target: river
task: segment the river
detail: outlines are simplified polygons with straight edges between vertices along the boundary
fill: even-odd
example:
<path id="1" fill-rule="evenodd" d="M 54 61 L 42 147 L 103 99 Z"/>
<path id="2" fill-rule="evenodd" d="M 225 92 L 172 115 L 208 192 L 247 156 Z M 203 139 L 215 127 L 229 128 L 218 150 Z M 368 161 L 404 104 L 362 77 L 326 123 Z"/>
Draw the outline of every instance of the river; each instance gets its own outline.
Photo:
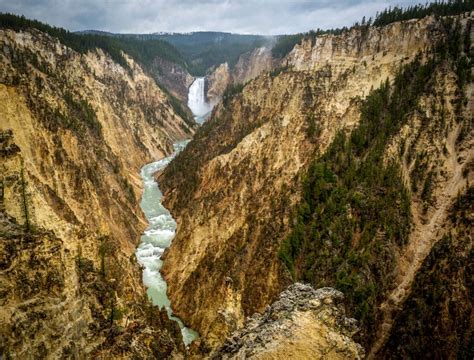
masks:
<path id="1" fill-rule="evenodd" d="M 141 207 L 148 221 L 149 225 L 141 237 L 141 241 L 136 251 L 136 255 L 139 263 L 143 266 L 143 282 L 147 289 L 147 293 L 153 304 L 166 309 L 169 318 L 175 321 L 179 324 L 185 345 L 189 345 L 198 335 L 195 331 L 184 326 L 183 322 L 173 314 L 171 307 L 170 301 L 167 295 L 167 285 L 160 272 L 163 263 L 161 257 L 166 248 L 169 247 L 176 233 L 176 223 L 170 213 L 161 203 L 162 194 L 157 183 L 154 178 L 154 174 L 168 165 L 171 160 L 185 147 L 188 141 L 184 141 L 174 145 L 175 150 L 173 154 L 158 161 L 150 163 L 142 167 L 141 172 L 144 187 L 141 203 Z"/>
<path id="2" fill-rule="evenodd" d="M 173 314 L 167 292 L 167 285 L 160 272 L 163 263 L 161 257 L 165 249 L 169 247 L 176 233 L 176 223 L 170 213 L 161 203 L 162 194 L 157 183 L 154 178 L 154 174 L 168 165 L 171 161 L 186 145 L 188 140 L 174 144 L 174 153 L 166 158 L 148 164 L 142 167 L 141 172 L 143 183 L 143 193 L 140 205 L 148 221 L 149 225 L 141 237 L 141 241 L 136 251 L 137 260 L 143 266 L 143 282 L 147 289 L 147 293 L 153 304 L 166 309 L 169 318 L 177 322 L 180 327 L 185 345 L 189 344 L 198 337 L 197 332 L 185 326 L 181 320 Z M 198 123 L 202 124 L 211 112 L 212 106 L 206 101 L 205 88 L 205 78 L 199 76 L 190 87 L 188 95 L 188 105 Z"/>

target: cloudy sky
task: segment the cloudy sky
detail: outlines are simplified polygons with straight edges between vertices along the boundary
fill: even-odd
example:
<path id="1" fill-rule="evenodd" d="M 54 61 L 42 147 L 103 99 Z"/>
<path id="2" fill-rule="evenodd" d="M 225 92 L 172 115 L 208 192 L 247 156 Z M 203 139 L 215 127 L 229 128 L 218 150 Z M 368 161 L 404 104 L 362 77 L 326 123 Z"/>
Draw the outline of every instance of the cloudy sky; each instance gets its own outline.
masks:
<path id="1" fill-rule="evenodd" d="M 317 28 L 329 28 L 350 25 L 359 20 L 365 15 L 369 17 L 389 6 L 399 5 L 404 6 L 421 2 L 414 0 L 271 0 L 68 0 L 0 0 L 0 12 L 10 12 L 23 15 L 74 31 L 90 29 L 127 33 L 148 33 L 162 31 L 182 32 L 207 30 L 226 31 L 240 33 L 274 34 L 295 33 Z"/>

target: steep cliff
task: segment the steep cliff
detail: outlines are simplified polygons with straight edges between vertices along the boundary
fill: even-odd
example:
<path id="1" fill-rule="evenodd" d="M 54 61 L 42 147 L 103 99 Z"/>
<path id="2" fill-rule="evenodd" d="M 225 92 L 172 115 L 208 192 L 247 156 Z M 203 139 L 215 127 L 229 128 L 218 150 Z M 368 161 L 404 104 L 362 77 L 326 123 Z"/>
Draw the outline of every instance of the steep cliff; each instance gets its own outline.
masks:
<path id="1" fill-rule="evenodd" d="M 234 83 L 239 83 L 243 84 L 258 76 L 265 71 L 269 71 L 273 66 L 274 61 L 272 57 L 271 48 L 269 47 L 261 47 L 249 52 L 245 53 L 240 56 L 238 61 L 233 70 L 232 78 Z"/>
<path id="2" fill-rule="evenodd" d="M 244 84 L 258 76 L 264 72 L 272 69 L 277 62 L 272 57 L 271 49 L 268 47 L 260 47 L 241 55 L 234 67 L 230 67 L 227 63 L 224 63 L 215 68 L 207 77 L 208 85 L 207 97 L 212 104 L 217 104 L 221 99 L 227 87 L 233 84 Z"/>
<path id="3" fill-rule="evenodd" d="M 213 105 L 217 104 L 220 100 L 224 92 L 228 85 L 232 83 L 232 76 L 231 71 L 227 63 L 223 63 L 213 70 L 210 74 L 206 76 L 207 84 L 207 90 L 206 95 L 209 102 Z"/>
<path id="4" fill-rule="evenodd" d="M 159 57 L 155 57 L 148 69 L 151 75 L 156 79 L 158 83 L 162 85 L 172 93 L 172 95 L 179 99 L 184 105 L 187 101 L 188 93 L 188 89 L 194 80 L 194 79 L 184 67 L 180 65 Z"/>
<path id="5" fill-rule="evenodd" d="M 244 317 L 263 310 L 288 283 L 300 278 L 317 286 L 333 286 L 345 292 L 350 314 L 362 321 L 361 341 L 372 357 L 382 349 L 393 327 L 393 318 L 411 290 L 414 277 L 432 247 L 444 233 L 448 211 L 458 192 L 465 192 L 468 177 L 472 177 L 472 86 L 470 82 L 471 17 L 466 13 L 455 21 L 433 17 L 394 23 L 381 27 L 356 27 L 339 35 L 330 34 L 304 40 L 283 60 L 285 66 L 261 75 L 220 102 L 211 118 L 197 133 L 187 148 L 160 176 L 167 206 L 178 220 L 177 236 L 166 256 L 163 270 L 169 286 L 169 294 L 177 314 L 202 334 L 203 350 L 221 345 L 224 336 L 244 325 Z"/>
<path id="6" fill-rule="evenodd" d="M 135 247 L 146 224 L 139 206 L 141 187 L 139 171 L 143 164 L 171 153 L 173 142 L 193 135 L 193 124 L 188 124 L 174 112 L 165 95 L 156 84 L 131 58 L 126 55 L 127 69 L 116 63 L 100 49 L 80 54 L 46 34 L 34 29 L 16 32 L 0 28 L 0 186 L 0 249 L 1 259 L 0 280 L 1 304 L 0 351 L 2 355 L 16 358 L 111 357 L 130 357 L 167 356 L 180 349 L 179 330 L 166 316 L 149 307 L 141 281 L 141 273 L 134 256 Z"/>

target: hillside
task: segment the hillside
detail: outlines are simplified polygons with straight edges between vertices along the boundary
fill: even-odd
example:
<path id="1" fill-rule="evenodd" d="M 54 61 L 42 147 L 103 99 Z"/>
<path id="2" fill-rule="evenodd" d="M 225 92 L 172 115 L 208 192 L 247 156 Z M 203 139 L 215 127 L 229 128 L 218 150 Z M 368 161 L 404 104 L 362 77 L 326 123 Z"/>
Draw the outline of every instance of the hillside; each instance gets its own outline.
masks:
<path id="1" fill-rule="evenodd" d="M 309 282 L 316 287 L 330 286 L 342 291 L 346 297 L 349 314 L 361 322 L 361 330 L 358 339 L 373 359 L 390 348 L 410 354 L 427 352 L 430 341 L 420 342 L 416 351 L 394 334 L 417 330 L 400 317 L 418 312 L 433 327 L 446 323 L 446 334 L 456 325 L 406 299 L 411 296 L 431 296 L 429 292 L 413 293 L 424 276 L 445 277 L 440 268 L 425 262 L 439 240 L 457 233 L 457 226 L 448 220 L 458 198 L 463 196 L 472 182 L 473 154 L 471 61 L 472 15 L 466 14 L 444 18 L 431 16 L 405 21 L 392 21 L 380 26 L 357 26 L 342 32 L 305 37 L 282 61 L 283 66 L 260 76 L 243 86 L 233 88 L 214 111 L 211 119 L 198 130 L 193 140 L 158 178 L 165 193 L 165 203 L 178 221 L 178 234 L 166 255 L 163 269 L 172 303 L 177 314 L 201 334 L 201 348 L 209 351 L 221 345 L 225 337 L 244 324 L 245 317 L 264 310 L 287 285 L 295 281 Z M 455 344 L 451 337 L 436 349 L 435 357 L 456 357 L 468 348 L 468 340 Z M 473 310 L 469 294 L 460 290 L 456 294 L 456 308 L 465 315 Z M 438 299 L 444 303 L 451 301 L 452 288 L 446 287 Z M 474 325 L 468 319 L 461 336 L 468 339 Z M 462 273 L 447 269 L 456 277 L 456 284 L 466 281 Z M 446 254 L 466 263 L 463 253 Z M 468 223 L 469 217 L 458 220 Z"/>
<path id="2" fill-rule="evenodd" d="M 232 67 L 237 63 L 240 56 L 245 53 L 270 42 L 272 39 L 257 35 L 245 35 L 220 32 L 195 32 L 187 34 L 159 34 L 153 35 L 174 45 L 183 55 L 186 59 L 190 67 L 190 72 L 196 76 L 203 76 L 208 72 L 223 63 L 227 63 Z"/>
<path id="3" fill-rule="evenodd" d="M 30 29 L 36 29 L 48 34 L 53 37 L 57 38 L 65 45 L 82 54 L 92 51 L 96 48 L 100 48 L 106 53 L 117 63 L 131 72 L 124 53 L 133 58 L 147 74 L 154 78 L 157 83 L 167 95 L 169 102 L 177 113 L 188 121 L 192 121 L 192 116 L 182 103 L 186 102 L 188 88 L 193 79 L 187 70 L 188 66 L 179 51 L 173 47 L 170 43 L 156 39 L 139 40 L 132 37 L 116 37 L 109 33 L 93 31 L 89 32 L 73 33 L 61 28 L 53 27 L 35 20 L 31 20 L 24 17 L 6 13 L 0 13 L 0 27 L 17 31 L 22 31 Z"/>
<path id="4" fill-rule="evenodd" d="M 134 252 L 146 223 L 139 206 L 142 184 L 138 174 L 142 164 L 172 153 L 174 142 L 193 136 L 194 124 L 189 124 L 176 114 L 166 95 L 132 58 L 121 52 L 125 67 L 102 48 L 79 52 L 46 33 L 34 28 L 16 30 L 0 28 L 0 216 L 0 284 L 1 302 L 0 353 L 7 358 L 107 358 L 112 354 L 130 357 L 163 357 L 183 350 L 177 325 L 148 303 Z"/>
<path id="5" fill-rule="evenodd" d="M 90 30 L 79 32 L 77 34 L 106 36 L 129 41 L 138 40 L 143 42 L 160 41 L 170 44 L 175 47 L 186 61 L 187 68 L 193 76 L 203 76 L 223 63 L 228 63 L 232 68 L 236 65 L 241 55 L 252 51 L 257 48 L 265 45 L 270 46 L 274 41 L 273 37 L 269 37 L 258 35 L 248 35 L 223 32 L 202 31 L 187 33 L 165 33 L 143 34 L 118 34 L 100 31 Z"/>

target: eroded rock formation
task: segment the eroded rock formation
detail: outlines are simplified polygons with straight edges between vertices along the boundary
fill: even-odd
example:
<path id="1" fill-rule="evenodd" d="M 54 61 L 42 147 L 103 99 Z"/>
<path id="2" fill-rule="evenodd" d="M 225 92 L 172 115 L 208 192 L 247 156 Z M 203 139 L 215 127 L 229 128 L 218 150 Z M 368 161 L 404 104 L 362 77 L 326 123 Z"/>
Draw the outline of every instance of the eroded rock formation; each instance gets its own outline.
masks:
<path id="1" fill-rule="evenodd" d="M 272 69 L 277 61 L 272 58 L 271 48 L 267 47 L 262 47 L 241 55 L 236 65 L 231 69 L 227 63 L 222 64 L 212 71 L 207 77 L 208 87 L 207 96 L 209 100 L 213 105 L 218 103 L 227 87 L 232 84 L 243 84 L 255 78 L 264 72 Z"/>
<path id="2" fill-rule="evenodd" d="M 129 69 L 125 69 L 100 50 L 81 55 L 48 35 L 33 29 L 22 32 L 0 29 L 0 182 L 1 188 L 0 231 L 1 255 L 0 284 L 1 302 L 0 351 L 2 355 L 17 358 L 41 358 L 133 356 L 144 357 L 155 355 L 168 356 L 181 348 L 179 329 L 162 314 L 149 307 L 141 280 L 141 272 L 133 255 L 146 222 L 139 206 L 141 192 L 140 167 L 146 163 L 171 153 L 173 142 L 193 135 L 193 124 L 188 124 L 175 114 L 166 96 L 155 83 L 132 59 L 127 57 Z"/>
<path id="3" fill-rule="evenodd" d="M 165 257 L 164 272 L 172 302 L 177 314 L 201 334 L 209 349 L 219 347 L 224 337 L 243 325 L 245 317 L 263 309 L 296 277 L 304 277 L 318 273 L 310 281 L 327 280 L 329 286 L 348 279 L 335 279 L 333 268 L 311 267 L 315 261 L 323 262 L 331 253 L 331 244 L 319 252 L 303 251 L 303 255 L 295 259 L 291 274 L 278 256 L 282 243 L 298 219 L 291 211 L 302 198 L 302 181 L 311 162 L 324 154 L 338 133 L 349 133 L 358 127 L 361 117 L 361 105 L 372 90 L 393 82 L 400 68 L 416 61 L 422 65 L 433 57 L 432 47 L 444 41 L 456 25 L 468 45 L 460 45 L 461 53 L 469 54 L 472 20 L 469 14 L 458 17 L 458 24 L 433 17 L 390 24 L 386 26 L 354 28 L 340 35 L 324 35 L 296 46 L 283 62 L 288 66 L 257 77 L 227 101 L 219 104 L 210 119 L 198 132 L 187 148 L 160 176 L 166 204 L 179 223 L 177 236 Z M 370 316 L 365 315 L 360 337 L 363 344 L 375 354 L 383 347 L 392 327 L 394 317 L 410 292 L 414 277 L 431 248 L 450 229 L 445 226 L 449 208 L 458 192 L 464 193 L 472 178 L 472 127 L 468 126 L 472 113 L 472 83 L 461 85 L 455 61 L 438 62 L 424 81 L 421 94 L 404 119 L 404 124 L 383 150 L 386 163 L 396 162 L 410 193 L 408 240 L 397 243 L 388 240 L 391 235 L 381 230 L 370 237 L 370 244 L 378 243 L 386 258 L 378 269 L 377 258 L 365 260 L 371 281 L 376 281 L 377 295 L 370 299 Z M 347 246 L 362 254 L 364 249 L 356 232 Z M 349 207 L 346 214 L 350 222 L 360 217 Z M 355 292 L 350 292 L 350 301 L 354 302 Z M 351 259 L 339 258 L 350 264 Z"/>
<path id="4" fill-rule="evenodd" d="M 255 314 L 246 320 L 244 327 L 234 332 L 226 341 L 223 346 L 212 355 L 211 359 L 312 359 L 361 359 L 365 356 L 363 348 L 352 340 L 352 336 L 357 332 L 356 320 L 346 317 L 342 302 L 344 294 L 332 288 L 323 288 L 315 290 L 310 286 L 296 283 L 280 294 L 278 300 L 266 309 L 263 314 Z"/>

